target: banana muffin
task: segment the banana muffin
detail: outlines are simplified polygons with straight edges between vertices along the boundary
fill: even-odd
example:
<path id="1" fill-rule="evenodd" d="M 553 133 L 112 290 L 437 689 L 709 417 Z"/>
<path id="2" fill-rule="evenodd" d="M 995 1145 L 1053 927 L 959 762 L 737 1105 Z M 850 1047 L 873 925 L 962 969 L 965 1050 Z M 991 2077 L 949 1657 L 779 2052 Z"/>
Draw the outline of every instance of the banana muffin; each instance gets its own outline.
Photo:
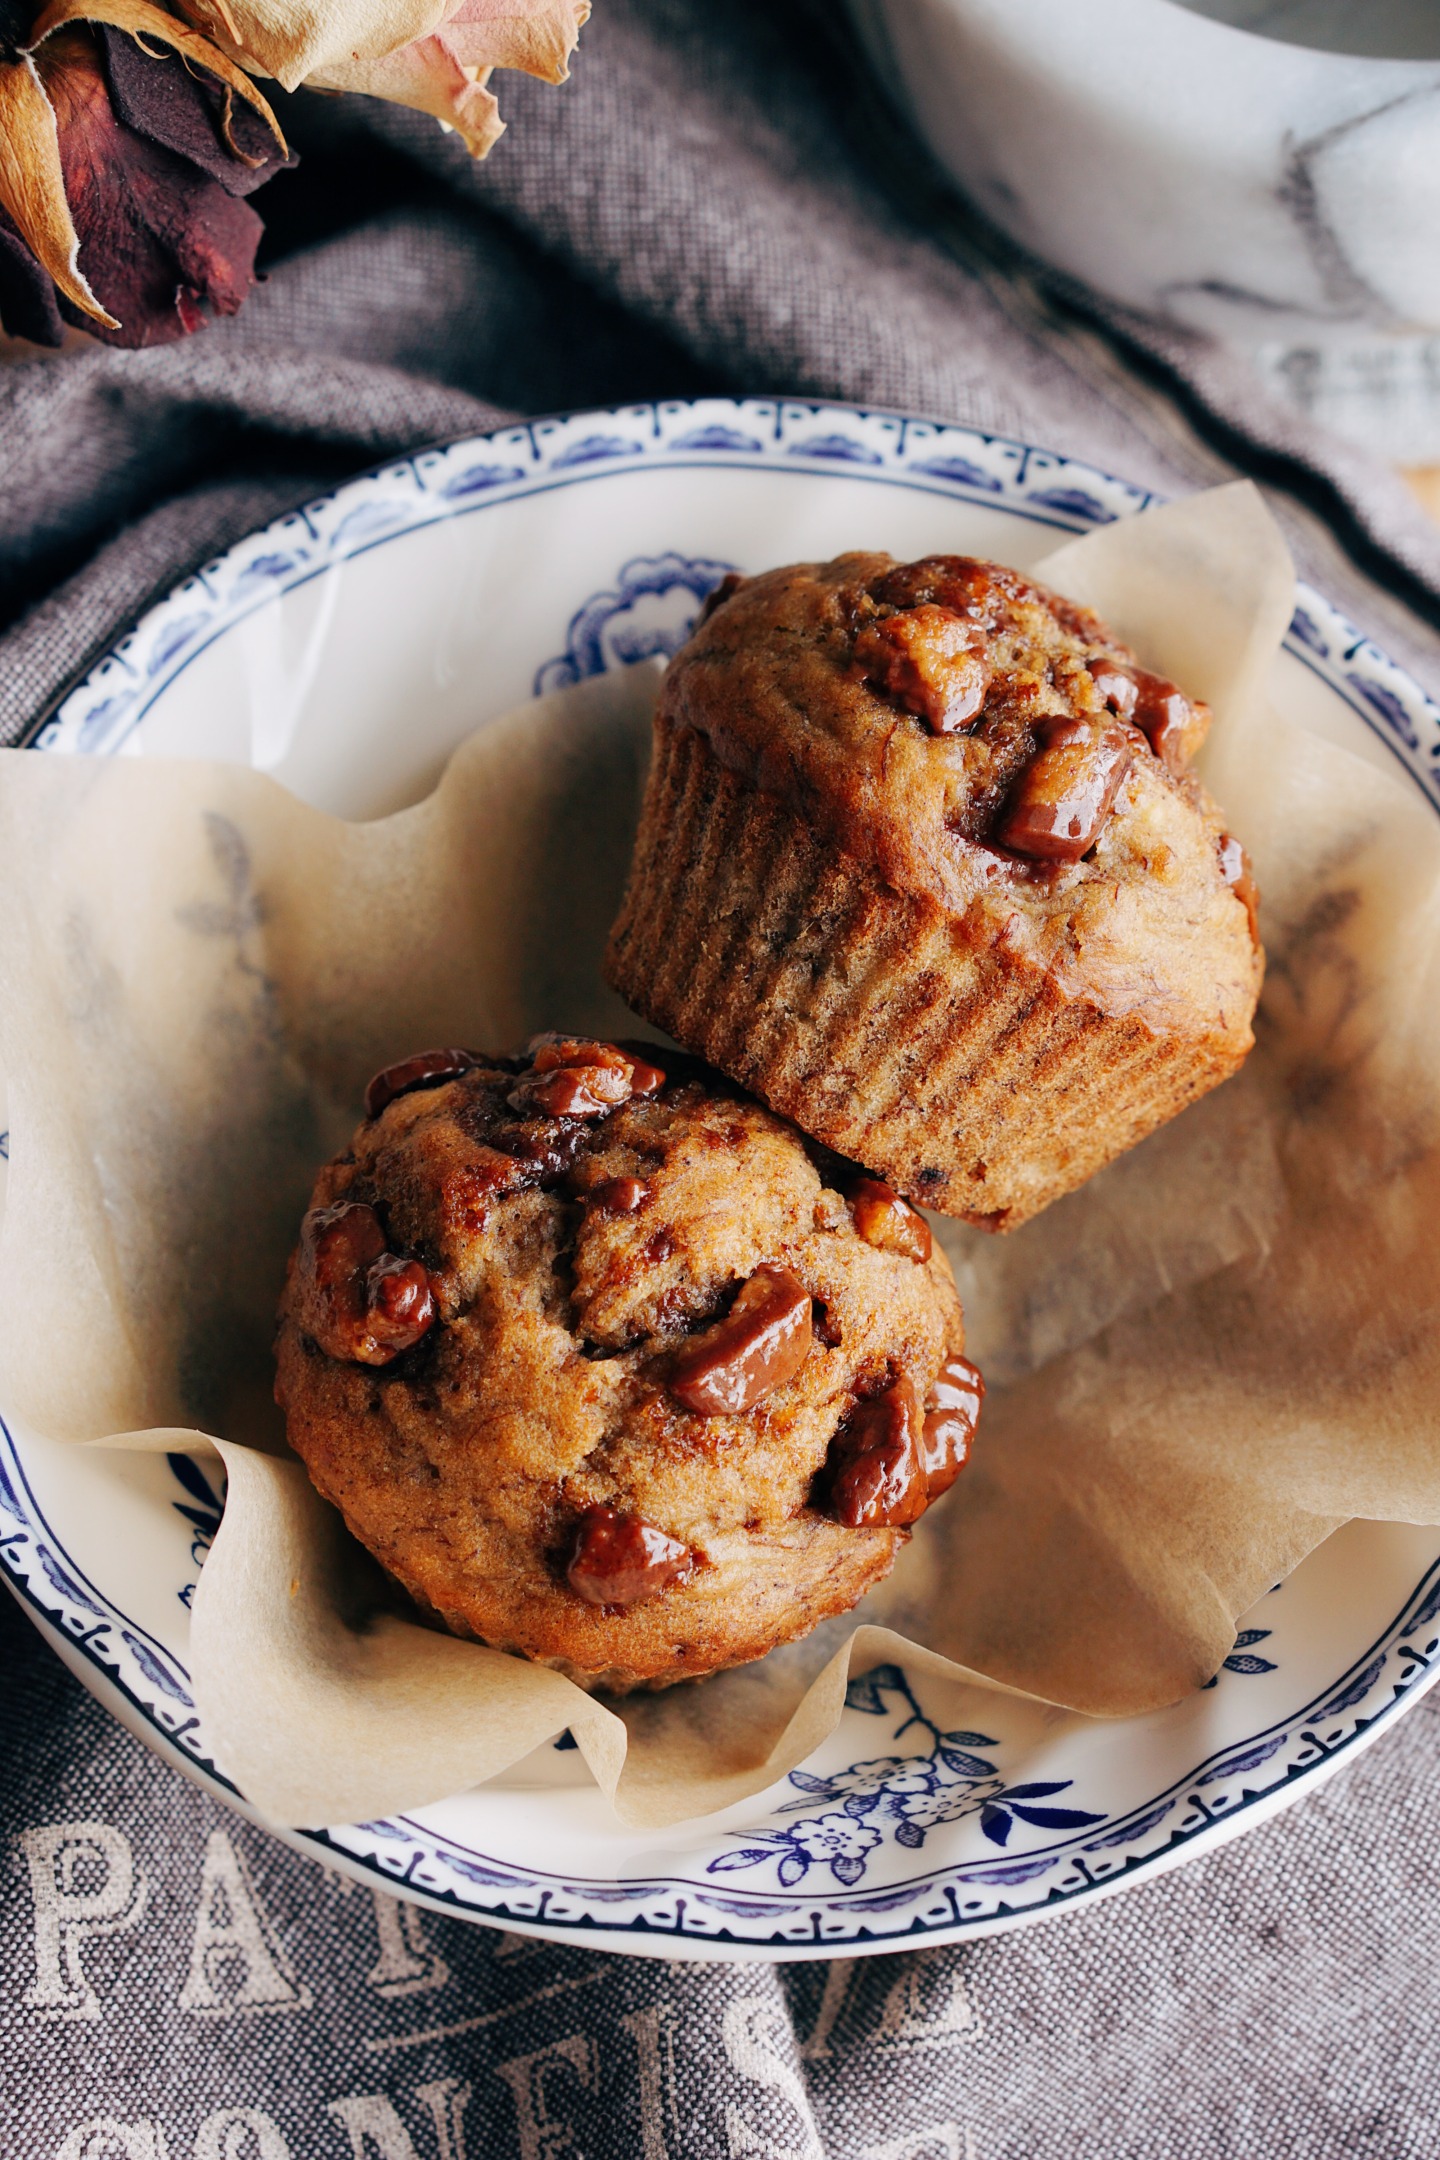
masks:
<path id="1" fill-rule="evenodd" d="M 963 1352 L 963 1321 L 951 1274 L 922 1217 L 887 1185 L 830 1156 L 697 1061 L 655 1047 L 543 1035 L 516 1058 L 449 1049 L 420 1054 L 376 1077 L 350 1150 L 322 1170 L 291 1261 L 280 1311 L 276 1392 L 294 1449 L 355 1534 L 420 1605 L 454 1632 L 555 1666 L 589 1688 L 660 1687 L 753 1659 L 849 1607 L 888 1571 L 923 1509 L 952 1483 L 968 1454 L 983 1388 Z"/>
<path id="2" fill-rule="evenodd" d="M 1190 768 L 1210 715 L 1172 683 L 1147 671 L 1093 614 L 1000 565 L 949 555 L 900 565 L 884 554 L 856 554 L 725 582 L 668 670 L 655 722 L 654 758 L 627 892 L 606 953 L 606 977 L 633 1007 L 831 1147 L 872 1167 L 913 1199 L 996 1229 L 1021 1223 L 1234 1071 L 1249 1050 L 1263 964 L 1249 863 Z"/>

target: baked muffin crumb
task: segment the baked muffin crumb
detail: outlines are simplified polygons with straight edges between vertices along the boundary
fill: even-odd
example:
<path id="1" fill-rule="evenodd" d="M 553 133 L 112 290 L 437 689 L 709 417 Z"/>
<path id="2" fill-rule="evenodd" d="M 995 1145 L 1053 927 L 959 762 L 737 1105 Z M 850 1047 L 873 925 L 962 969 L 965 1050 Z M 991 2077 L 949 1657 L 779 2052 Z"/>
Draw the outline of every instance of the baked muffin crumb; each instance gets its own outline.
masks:
<path id="1" fill-rule="evenodd" d="M 888 1571 L 914 1520 L 963 1462 L 980 1397 L 958 1414 L 952 1400 L 964 1329 L 949 1269 L 920 1216 L 897 1193 L 815 1146 L 698 1061 L 652 1046 L 545 1035 L 513 1059 L 452 1050 L 407 1060 L 371 1085 L 375 1113 L 318 1180 L 282 1298 L 276 1389 L 291 1440 L 319 1489 L 412 1597 L 453 1631 L 552 1664 L 591 1687 L 663 1686 L 757 1657 L 850 1606 Z M 404 1282 L 410 1302 L 397 1319 L 376 1318 L 377 1283 Z M 884 1406 L 900 1390 L 911 1407 L 899 1441 Z"/>

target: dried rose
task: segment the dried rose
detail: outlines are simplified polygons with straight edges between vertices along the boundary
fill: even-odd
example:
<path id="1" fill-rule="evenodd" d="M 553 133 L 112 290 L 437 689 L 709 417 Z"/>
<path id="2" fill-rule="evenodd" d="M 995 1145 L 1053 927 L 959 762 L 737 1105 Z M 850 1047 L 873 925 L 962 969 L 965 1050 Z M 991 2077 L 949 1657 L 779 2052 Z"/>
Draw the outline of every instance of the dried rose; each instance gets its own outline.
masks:
<path id="1" fill-rule="evenodd" d="M 567 79 L 568 60 L 590 11 L 590 0 L 417 0 L 357 0 L 348 11 L 322 5 L 319 0 L 175 0 L 181 11 L 246 66 L 273 76 L 290 90 L 305 82 L 317 88 L 365 93 L 427 111 L 457 130 L 474 156 L 484 157 L 503 130 L 495 98 L 487 86 L 493 68 L 514 68 L 555 84 Z"/>
<path id="2" fill-rule="evenodd" d="M 253 83 L 225 54 L 147 0 L 50 0 L 21 41 L 12 32 L 0 50 L 0 317 L 13 332 L 58 344 L 63 317 L 127 347 L 168 341 L 202 325 L 202 302 L 225 314 L 238 308 L 250 286 L 261 221 L 239 199 L 289 155 L 270 108 Z M 49 300 L 36 272 L 54 283 Z"/>
<path id="3" fill-rule="evenodd" d="M 550 82 L 561 82 L 591 0 L 352 0 L 349 7 L 313 0 L 172 0 L 182 22 L 149 0 L 51 0 L 27 31 L 20 0 L 0 0 L 0 325 L 40 343 L 59 344 L 67 319 L 126 347 L 166 342 L 202 325 L 204 306 L 229 314 L 250 288 L 261 224 L 239 199 L 289 158 L 277 123 L 249 75 L 272 74 L 285 86 L 357 91 L 414 106 L 456 128 L 475 157 L 485 156 L 504 128 L 488 81 L 495 67 L 513 67 Z"/>

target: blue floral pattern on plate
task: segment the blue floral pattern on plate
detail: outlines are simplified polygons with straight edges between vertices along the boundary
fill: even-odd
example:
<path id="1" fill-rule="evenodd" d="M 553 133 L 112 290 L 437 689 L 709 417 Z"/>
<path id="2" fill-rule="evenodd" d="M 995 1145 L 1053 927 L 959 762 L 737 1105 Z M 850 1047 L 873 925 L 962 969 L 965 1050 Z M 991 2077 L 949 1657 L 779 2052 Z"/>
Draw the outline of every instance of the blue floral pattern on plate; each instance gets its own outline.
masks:
<path id="1" fill-rule="evenodd" d="M 846 1708 L 883 1717 L 897 1704 L 907 1711 L 891 1737 L 897 1740 L 916 1726 L 930 1736 L 924 1753 L 874 1758 L 821 1777 L 799 1768 L 787 1775 L 802 1797 L 784 1809 L 813 1808 L 818 1811 L 784 1828 L 734 1834 L 763 1840 L 709 1862 L 711 1875 L 773 1864 L 779 1885 L 789 1888 L 803 1880 L 813 1862 L 827 1865 L 836 1882 L 849 1888 L 862 1878 L 872 1852 L 883 1845 L 887 1832 L 898 1846 L 918 1850 L 935 1827 L 976 1813 L 983 1834 L 997 1846 L 1006 1847 L 1017 1825 L 1071 1830 L 1101 1822 L 1101 1814 L 1049 1804 L 1054 1796 L 1069 1789 L 1072 1780 L 1004 1783 L 993 1761 L 973 1751 L 1001 1745 L 993 1736 L 966 1730 L 945 1731 L 923 1711 L 902 1668 L 886 1663 L 848 1683 Z"/>
<path id="2" fill-rule="evenodd" d="M 657 557 L 634 559 L 623 566 L 613 587 L 591 595 L 570 619 L 564 652 L 544 663 L 536 672 L 533 689 L 537 696 L 562 689 L 601 673 L 646 659 L 673 655 L 689 635 L 703 601 L 734 564 L 667 553 Z"/>

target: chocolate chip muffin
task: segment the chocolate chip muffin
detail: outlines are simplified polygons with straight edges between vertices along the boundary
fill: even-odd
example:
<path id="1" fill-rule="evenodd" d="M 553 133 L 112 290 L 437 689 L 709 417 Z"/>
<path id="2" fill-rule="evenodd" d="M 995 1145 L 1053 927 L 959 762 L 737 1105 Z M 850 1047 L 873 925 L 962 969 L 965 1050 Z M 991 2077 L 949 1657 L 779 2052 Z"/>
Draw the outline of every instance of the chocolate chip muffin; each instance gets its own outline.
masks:
<path id="1" fill-rule="evenodd" d="M 555 1666 L 589 1688 L 660 1687 L 753 1659 L 848 1608 L 889 1570 L 914 1521 L 953 1481 L 967 1455 L 983 1390 L 963 1351 L 962 1316 L 950 1272 L 922 1217 L 888 1186 L 829 1155 L 698 1062 L 648 1046 L 543 1036 L 513 1059 L 449 1049 L 422 1054 L 376 1077 L 351 1148 L 320 1174 L 281 1300 L 276 1391 L 292 1442 L 319 1489 L 412 1598 L 454 1632 Z"/>
<path id="2" fill-rule="evenodd" d="M 627 893 L 607 949 L 606 977 L 635 1008 L 825 1143 L 878 1171 L 913 1199 L 997 1229 L 1023 1222 L 1235 1070 L 1248 1051 L 1263 965 L 1250 865 L 1190 768 L 1209 721 L 1207 709 L 1143 667 L 1094 615 L 1000 565 L 947 555 L 907 564 L 859 553 L 725 583 L 668 671 L 655 723 L 654 759 Z"/>

